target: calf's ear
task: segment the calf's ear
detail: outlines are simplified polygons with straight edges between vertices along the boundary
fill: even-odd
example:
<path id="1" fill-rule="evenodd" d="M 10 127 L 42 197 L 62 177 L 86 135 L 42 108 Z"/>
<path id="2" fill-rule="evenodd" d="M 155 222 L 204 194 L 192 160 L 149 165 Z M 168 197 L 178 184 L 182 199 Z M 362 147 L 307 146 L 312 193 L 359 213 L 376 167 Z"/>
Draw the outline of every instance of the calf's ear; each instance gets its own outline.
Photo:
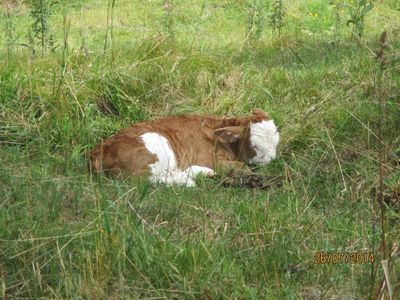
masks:
<path id="1" fill-rule="evenodd" d="M 244 131 L 245 127 L 243 126 L 228 126 L 226 127 L 220 128 L 215 130 L 214 133 L 216 137 L 220 142 L 227 143 L 232 143 L 244 137 Z"/>
<path id="2" fill-rule="evenodd" d="M 270 118 L 267 113 L 262 110 L 263 109 L 257 108 L 253 110 L 252 121 L 255 122 L 259 122 L 261 121 L 270 119 Z"/>

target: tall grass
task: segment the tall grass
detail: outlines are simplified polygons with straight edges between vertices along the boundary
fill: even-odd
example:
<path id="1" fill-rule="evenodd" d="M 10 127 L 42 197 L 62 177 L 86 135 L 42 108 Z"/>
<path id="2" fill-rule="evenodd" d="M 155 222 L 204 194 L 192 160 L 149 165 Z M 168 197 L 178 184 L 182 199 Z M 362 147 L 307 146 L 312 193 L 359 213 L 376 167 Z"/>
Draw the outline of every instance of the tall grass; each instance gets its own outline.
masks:
<path id="1" fill-rule="evenodd" d="M 333 34 L 338 14 L 345 21 L 347 13 L 323 1 L 303 2 L 285 1 L 284 28 L 279 36 L 264 28 L 253 42 L 244 47 L 248 37 L 248 10 L 243 2 L 176 1 L 170 2 L 94 1 L 54 2 L 49 18 L 57 46 L 54 52 L 45 50 L 43 56 L 32 57 L 30 48 L 22 46 L 31 27 L 29 6 L 8 0 L 13 6 L 10 31 L 4 30 L 0 40 L 0 294 L 4 298 L 73 298 L 107 299 L 113 298 L 256 299 L 363 299 L 379 293 L 389 277 L 394 298 L 399 288 L 399 259 L 394 247 L 400 235 L 399 218 L 399 150 L 400 38 L 398 34 L 399 16 L 393 3 L 379 3 L 365 16 L 363 38 L 355 44 L 350 27 L 337 27 L 341 40 Z M 175 113 L 213 113 L 233 116 L 247 114 L 255 107 L 262 107 L 275 119 L 281 130 L 282 139 L 277 160 L 254 171 L 282 180 L 282 186 L 272 185 L 268 191 L 225 187 L 217 180 L 199 179 L 199 187 L 192 189 L 151 185 L 145 178 L 126 178 L 119 180 L 103 177 L 90 177 L 87 172 L 87 152 L 99 141 L 131 123 Z M 375 263 L 315 263 L 316 252 L 339 253 L 370 251 L 375 250 Z M 377 67 L 374 51 L 383 24 L 388 32 L 381 80 L 376 85 Z M 380 161 L 385 171 L 381 204 L 386 213 L 380 219 L 375 199 L 381 183 L 377 166 Z M 9 53 L 7 31 L 18 41 Z M 388 258 L 386 278 L 380 261 Z M 379 131 L 380 115 L 384 117 L 384 130 Z M 386 246 L 380 251 L 378 245 L 384 237 Z M 386 106 L 377 105 L 377 98 L 385 100 Z"/>

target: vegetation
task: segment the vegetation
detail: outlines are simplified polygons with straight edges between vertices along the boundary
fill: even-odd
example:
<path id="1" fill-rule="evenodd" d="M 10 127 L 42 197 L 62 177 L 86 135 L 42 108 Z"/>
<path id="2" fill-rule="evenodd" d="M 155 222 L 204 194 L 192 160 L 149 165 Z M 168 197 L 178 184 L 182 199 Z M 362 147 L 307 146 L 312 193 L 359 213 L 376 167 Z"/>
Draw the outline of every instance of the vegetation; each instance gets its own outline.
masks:
<path id="1" fill-rule="evenodd" d="M 377 297 L 381 283 L 390 281 L 393 300 L 400 295 L 400 254 L 395 246 L 400 236 L 400 8 L 397 1 L 375 1 L 372 9 L 354 17 L 348 7 L 369 7 L 366 1 L 264 1 L 160 1 L 102 0 L 45 1 L 44 27 L 38 27 L 31 1 L 1 1 L 0 75 L 0 298 L 121 299 L 151 298 L 208 299 L 367 299 Z M 195 112 L 223 115 L 246 115 L 255 107 L 263 108 L 275 119 L 281 130 L 279 157 L 271 164 L 256 170 L 257 174 L 279 178 L 283 185 L 272 184 L 268 190 L 225 187 L 217 180 L 199 179 L 199 187 L 191 189 L 151 185 L 146 179 L 130 178 L 119 180 L 103 177 L 90 177 L 87 170 L 88 151 L 101 140 L 131 123 L 164 115 Z M 340 253 L 371 252 L 375 263 L 316 263 L 316 253 Z M 345 25 L 348 20 L 362 22 L 361 32 Z M 28 36 L 33 32 L 38 38 L 35 45 L 29 45 Z M 388 257 L 386 281 L 381 261 Z M 378 42 L 383 30 L 388 34 L 381 46 Z M 43 55 L 32 51 L 38 42 Z M 248 44 L 248 33 L 256 33 Z M 249 20 L 249 7 L 255 11 Z"/>
<path id="2" fill-rule="evenodd" d="M 357 31 L 357 34 L 360 39 L 362 35 L 364 30 L 364 19 L 368 12 L 372 10 L 374 5 L 371 1 L 363 0 L 358 0 L 356 1 L 355 1 L 354 5 L 348 5 L 348 6 L 350 10 L 350 19 L 346 22 L 349 24 L 353 24 Z"/>
<path id="3" fill-rule="evenodd" d="M 43 57 L 46 48 L 52 49 L 54 46 L 54 42 L 52 34 L 51 35 L 48 20 L 51 17 L 50 0 L 35 0 L 30 2 L 30 12 L 32 20 L 33 20 L 29 34 L 29 39 L 33 49 L 35 49 L 35 45 L 39 44 L 41 48 L 41 53 Z"/>
<path id="4" fill-rule="evenodd" d="M 283 25 L 283 19 L 284 13 L 282 0 L 274 0 L 272 3 L 272 11 L 270 15 L 270 24 L 273 30 L 278 32 L 280 35 Z"/>

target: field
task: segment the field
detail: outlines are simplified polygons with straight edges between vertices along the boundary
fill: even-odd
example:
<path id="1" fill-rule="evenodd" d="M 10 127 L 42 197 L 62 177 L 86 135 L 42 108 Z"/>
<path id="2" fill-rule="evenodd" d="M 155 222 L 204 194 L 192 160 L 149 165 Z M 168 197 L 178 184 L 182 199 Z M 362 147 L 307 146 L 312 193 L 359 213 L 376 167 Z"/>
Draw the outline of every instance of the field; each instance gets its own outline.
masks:
<path id="1" fill-rule="evenodd" d="M 381 261 L 389 257 L 386 282 L 390 282 L 393 299 L 400 299 L 400 251 L 395 248 L 400 242 L 400 3 L 396 0 L 374 1 L 374 7 L 359 19 L 353 19 L 359 0 L 327 1 L 319 0 L 283 1 L 283 18 L 275 1 L 225 1 L 209 0 L 175 1 L 88 0 L 54 1 L 34 30 L 30 1 L 2 0 L 0 4 L 1 25 L 0 38 L 0 298 L 7 299 L 375 299 L 385 275 Z M 232 116 L 248 115 L 257 106 L 267 111 L 280 128 L 281 136 L 277 160 L 254 171 L 283 182 L 266 190 L 223 186 L 220 179 L 199 178 L 197 188 L 155 185 L 142 178 L 113 179 L 103 176 L 91 177 L 88 173 L 88 151 L 103 139 L 132 123 L 170 114 L 199 113 Z M 346 254 L 368 253 L 368 261 L 332 261 L 334 253 Z M 383 55 L 375 53 L 381 49 L 379 39 L 385 29 L 387 33 Z"/>

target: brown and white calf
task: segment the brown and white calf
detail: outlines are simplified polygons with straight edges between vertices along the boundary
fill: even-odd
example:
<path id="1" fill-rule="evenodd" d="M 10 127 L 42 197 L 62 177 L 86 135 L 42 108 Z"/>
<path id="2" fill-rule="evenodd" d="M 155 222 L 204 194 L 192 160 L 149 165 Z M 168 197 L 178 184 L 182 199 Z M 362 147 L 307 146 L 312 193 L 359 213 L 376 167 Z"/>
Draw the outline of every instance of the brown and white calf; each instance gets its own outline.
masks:
<path id="1" fill-rule="evenodd" d="M 211 177 L 215 174 L 214 170 L 231 169 L 242 169 L 245 164 L 267 164 L 276 157 L 276 148 L 279 141 L 279 133 L 273 121 L 261 109 L 255 109 L 251 117 L 235 118 L 224 118 L 212 116 L 191 115 L 169 116 L 155 120 L 135 124 L 121 131 L 104 141 L 93 149 L 90 154 L 91 171 L 103 171 L 114 174 L 128 173 L 134 175 L 149 175 L 152 182 L 160 182 L 168 184 L 178 184 L 188 186 L 195 186 L 194 177 L 201 173 Z"/>

